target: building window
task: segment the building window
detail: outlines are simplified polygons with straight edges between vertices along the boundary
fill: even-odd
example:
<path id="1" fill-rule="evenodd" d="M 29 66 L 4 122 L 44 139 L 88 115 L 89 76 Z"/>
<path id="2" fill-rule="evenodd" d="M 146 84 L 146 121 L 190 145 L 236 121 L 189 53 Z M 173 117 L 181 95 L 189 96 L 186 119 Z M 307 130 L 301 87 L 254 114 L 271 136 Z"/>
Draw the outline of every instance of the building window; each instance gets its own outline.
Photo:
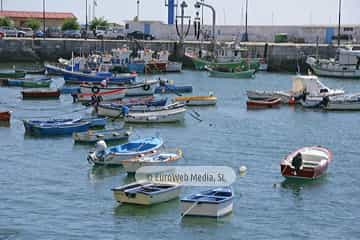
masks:
<path id="1" fill-rule="evenodd" d="M 344 31 L 347 32 L 347 31 L 352 32 L 353 31 L 353 27 L 344 27 Z"/>
<path id="2" fill-rule="evenodd" d="M 129 24 L 127 22 L 125 25 L 125 29 L 129 29 Z"/>

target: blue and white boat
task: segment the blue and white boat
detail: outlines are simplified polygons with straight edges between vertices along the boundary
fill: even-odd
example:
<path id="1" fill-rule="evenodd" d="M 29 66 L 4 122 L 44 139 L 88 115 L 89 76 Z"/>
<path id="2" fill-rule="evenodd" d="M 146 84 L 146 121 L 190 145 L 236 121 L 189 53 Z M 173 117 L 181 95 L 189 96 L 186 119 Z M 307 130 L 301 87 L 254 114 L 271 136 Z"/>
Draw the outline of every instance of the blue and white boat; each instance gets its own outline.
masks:
<path id="1" fill-rule="evenodd" d="M 160 86 L 159 86 L 155 89 L 155 93 L 157 94 L 161 94 L 176 93 L 174 94 L 181 93 L 191 93 L 193 90 L 192 86 L 178 86 L 171 84 L 160 84 Z"/>
<path id="2" fill-rule="evenodd" d="M 107 147 L 106 142 L 102 141 L 97 142 L 94 152 L 90 152 L 87 158 L 89 162 L 100 165 L 122 165 L 123 160 L 131 159 L 135 157 L 140 155 L 144 155 L 156 152 L 163 144 L 163 140 L 160 138 L 154 137 L 151 137 L 132 141 L 125 144 L 120 145 L 112 147 Z"/>
<path id="3" fill-rule="evenodd" d="M 136 78 L 136 74 L 132 74 L 126 73 L 113 75 L 111 72 L 104 72 L 88 73 L 76 72 L 65 70 L 63 72 L 64 79 L 66 83 L 73 83 L 77 84 L 86 82 L 88 83 L 92 83 L 99 84 L 104 80 L 106 80 L 108 84 L 130 84 L 135 82 Z"/>
<path id="4" fill-rule="evenodd" d="M 181 190 L 181 185 L 177 184 L 169 183 L 162 183 L 140 182 L 133 183 L 118 187 L 112 189 L 115 198 L 117 202 L 122 203 L 134 204 L 141 205 L 151 205 L 160 203 L 172 200 L 179 197 Z"/>
<path id="5" fill-rule="evenodd" d="M 181 212 L 182 216 L 190 216 L 213 217 L 221 217 L 226 215 L 232 212 L 233 208 L 233 190 L 229 187 L 224 187 L 222 188 L 217 188 L 194 194 L 185 197 L 181 199 Z"/>
<path id="6" fill-rule="evenodd" d="M 46 121 L 28 120 L 23 121 L 26 132 L 32 135 L 46 136 L 65 135 L 70 135 L 75 132 L 83 132 L 88 130 L 91 126 L 91 122 L 84 120 L 78 119 L 80 120 L 73 120 L 65 119 L 63 120 L 50 120 Z"/>
<path id="7" fill-rule="evenodd" d="M 63 75 L 63 74 L 65 70 L 65 68 L 61 66 L 57 65 L 49 64 L 44 64 L 45 69 L 45 73 L 49 75 Z"/>
<path id="8" fill-rule="evenodd" d="M 91 128 L 101 128 L 105 127 L 106 122 L 106 118 L 83 118 L 79 119 L 62 119 L 40 120 L 24 120 L 23 122 L 26 132 L 27 133 L 35 135 L 43 135 L 47 136 L 56 135 L 70 135 L 76 132 L 83 132 L 87 131 Z"/>

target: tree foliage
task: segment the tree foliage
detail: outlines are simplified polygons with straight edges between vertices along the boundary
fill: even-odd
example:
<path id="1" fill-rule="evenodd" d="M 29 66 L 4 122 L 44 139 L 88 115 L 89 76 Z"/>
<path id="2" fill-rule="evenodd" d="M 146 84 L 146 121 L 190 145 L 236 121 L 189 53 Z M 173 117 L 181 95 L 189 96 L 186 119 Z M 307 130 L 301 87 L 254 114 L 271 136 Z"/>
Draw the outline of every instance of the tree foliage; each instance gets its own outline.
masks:
<path id="1" fill-rule="evenodd" d="M 13 22 L 10 18 L 6 17 L 0 17 L 0 26 L 4 26 L 9 27 L 13 26 Z"/>
<path id="2" fill-rule="evenodd" d="M 91 30 L 95 30 L 97 26 L 98 27 L 100 26 L 103 27 L 107 27 L 109 26 L 109 22 L 102 17 L 101 18 L 97 18 L 95 17 L 90 23 L 90 28 Z"/>
<path id="3" fill-rule="evenodd" d="M 29 19 L 25 22 L 25 26 L 32 29 L 33 30 L 38 30 L 40 28 L 41 24 L 41 22 L 37 19 Z"/>
<path id="4" fill-rule="evenodd" d="M 80 27 L 79 23 L 78 23 L 76 18 L 68 18 L 70 19 L 65 19 L 63 24 L 62 27 L 62 31 L 69 30 L 79 30 L 80 28 Z"/>

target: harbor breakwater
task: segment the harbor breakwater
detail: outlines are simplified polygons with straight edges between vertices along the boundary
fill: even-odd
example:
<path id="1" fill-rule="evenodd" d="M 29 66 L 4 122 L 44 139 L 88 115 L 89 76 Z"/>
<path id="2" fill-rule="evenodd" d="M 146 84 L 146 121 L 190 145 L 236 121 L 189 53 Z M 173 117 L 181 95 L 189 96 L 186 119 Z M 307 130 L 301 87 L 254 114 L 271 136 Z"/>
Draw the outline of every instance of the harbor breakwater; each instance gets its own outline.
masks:
<path id="1" fill-rule="evenodd" d="M 97 51 L 102 52 L 121 47 L 125 45 L 133 49 L 146 47 L 157 51 L 164 50 L 168 50 L 172 53 L 175 53 L 179 45 L 174 41 L 139 41 L 113 40 L 55 39 L 43 39 L 10 38 L 0 40 L 0 62 L 10 62 L 49 61 L 56 61 L 59 57 L 70 58 L 73 51 L 75 55 L 84 54 Z M 307 68 L 305 61 L 307 55 L 316 55 L 316 44 L 273 43 L 268 43 L 265 57 L 269 65 L 269 71 L 288 71 L 293 72 L 297 70 L 297 64 L 304 72 Z M 242 45 L 247 47 L 249 56 L 256 57 L 263 57 L 266 43 L 252 42 L 242 43 Z M 321 44 L 318 48 L 318 55 L 325 58 L 334 57 L 336 53 L 336 46 Z M 188 41 L 183 44 L 185 48 L 192 48 L 201 46 L 200 42 L 192 41 Z M 186 67 L 192 67 L 189 59 L 181 57 Z M 206 42 L 201 45 L 206 48 L 211 46 L 209 42 Z M 179 56 L 172 56 L 175 58 Z"/>

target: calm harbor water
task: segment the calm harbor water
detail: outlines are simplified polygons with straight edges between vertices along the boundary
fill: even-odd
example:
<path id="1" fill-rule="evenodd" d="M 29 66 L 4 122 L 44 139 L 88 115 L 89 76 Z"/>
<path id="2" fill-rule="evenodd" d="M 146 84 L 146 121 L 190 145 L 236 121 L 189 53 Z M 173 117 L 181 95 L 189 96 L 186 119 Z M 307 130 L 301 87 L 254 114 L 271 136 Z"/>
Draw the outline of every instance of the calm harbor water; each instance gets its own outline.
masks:
<path id="1" fill-rule="evenodd" d="M 195 108 L 201 115 L 202 122 L 196 121 L 188 114 L 184 123 L 172 125 L 135 125 L 133 138 L 160 135 L 169 147 L 182 147 L 185 156 L 178 164 L 191 165 L 223 165 L 233 167 L 236 171 L 242 164 L 248 167 L 246 176 L 238 176 L 233 186 L 235 193 L 233 214 L 219 220 L 202 218 L 180 218 L 179 200 L 150 207 L 119 205 L 113 199 L 111 188 L 132 181 L 121 168 L 93 167 L 87 163 L 86 156 L 91 146 L 73 144 L 72 137 L 36 138 L 24 135 L 22 119 L 41 117 L 64 117 L 89 115 L 80 104 L 73 104 L 70 96 L 64 94 L 59 100 L 41 101 L 25 101 L 21 99 L 20 88 L 0 87 L 0 108 L 13 110 L 13 115 L 10 127 L 0 127 L 0 217 L 0 239 L 146 239 L 262 239 L 356 239 L 360 237 L 360 231 L 357 224 L 360 215 L 359 200 L 360 195 L 359 132 L 358 128 L 360 117 L 358 112 L 324 112 L 284 106 L 278 109 L 247 111 L 245 103 L 247 89 L 291 89 L 291 74 L 258 73 L 255 79 L 245 80 L 208 78 L 205 72 L 185 71 L 181 74 L 160 75 L 161 77 L 174 80 L 177 85 L 193 84 L 195 95 L 208 94 L 210 90 L 219 97 L 217 107 Z M 318 181 L 303 183 L 285 181 L 280 172 L 279 162 L 287 153 L 305 145 L 322 145 L 331 149 L 334 156 L 327 175 Z M 320 79 L 330 87 L 343 88 L 351 92 L 360 91 L 360 83 L 356 80 Z M 188 187 L 183 189 L 182 196 L 200 189 Z M 56 77 L 55 86 L 61 86 L 63 80 Z M 112 122 L 109 126 L 118 126 L 122 122 Z"/>

